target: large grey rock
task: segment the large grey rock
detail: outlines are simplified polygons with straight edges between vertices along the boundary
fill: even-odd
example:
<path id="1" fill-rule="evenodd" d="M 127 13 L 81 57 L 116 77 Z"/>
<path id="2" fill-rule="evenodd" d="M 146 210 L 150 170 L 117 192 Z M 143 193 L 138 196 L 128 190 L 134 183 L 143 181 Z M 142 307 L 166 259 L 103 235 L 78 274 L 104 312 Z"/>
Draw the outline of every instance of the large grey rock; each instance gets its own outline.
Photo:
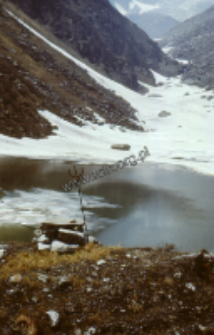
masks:
<path id="1" fill-rule="evenodd" d="M 131 146 L 127 144 L 115 144 L 111 146 L 111 149 L 122 150 L 126 151 L 130 150 Z"/>
<path id="2" fill-rule="evenodd" d="M 171 115 L 172 114 L 166 111 L 162 111 L 157 115 L 160 117 L 167 117 Z"/>
<path id="3" fill-rule="evenodd" d="M 162 95 L 158 94 L 149 94 L 148 97 L 153 98 L 159 98 L 164 97 Z"/>

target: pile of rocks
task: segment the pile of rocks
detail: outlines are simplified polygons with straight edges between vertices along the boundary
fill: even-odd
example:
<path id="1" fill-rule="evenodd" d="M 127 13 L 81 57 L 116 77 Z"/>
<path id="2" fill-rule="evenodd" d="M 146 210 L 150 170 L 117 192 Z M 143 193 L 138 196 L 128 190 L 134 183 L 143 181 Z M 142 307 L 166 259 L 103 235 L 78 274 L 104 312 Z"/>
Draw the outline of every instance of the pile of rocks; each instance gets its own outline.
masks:
<path id="1" fill-rule="evenodd" d="M 33 238 L 33 242 L 37 244 L 38 250 L 47 250 L 61 252 L 72 252 L 81 246 L 83 246 L 90 242 L 95 243 L 99 243 L 93 236 L 89 236 L 86 232 L 84 223 L 74 220 L 67 223 L 42 223 L 40 229 L 35 229 L 34 233 L 36 237 Z"/>

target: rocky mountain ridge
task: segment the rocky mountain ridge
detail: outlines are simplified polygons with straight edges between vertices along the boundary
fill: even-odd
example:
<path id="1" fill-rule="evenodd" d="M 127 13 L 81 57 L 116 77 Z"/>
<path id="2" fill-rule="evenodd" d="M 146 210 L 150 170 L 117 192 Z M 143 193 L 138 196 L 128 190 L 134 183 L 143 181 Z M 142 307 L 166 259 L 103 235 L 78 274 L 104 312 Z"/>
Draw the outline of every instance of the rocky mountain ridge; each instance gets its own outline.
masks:
<path id="1" fill-rule="evenodd" d="M 181 22 L 198 14 L 203 12 L 205 10 L 214 5 L 214 0 L 174 0 L 173 2 L 170 0 L 109 0 L 112 4 L 114 6 L 118 9 L 125 15 L 129 16 L 130 14 L 134 14 L 139 15 L 148 12 L 154 12 L 169 16 Z"/>
<path id="2" fill-rule="evenodd" d="M 214 4 L 214 0 L 174 0 L 173 2 L 169 0 L 109 0 L 114 7 L 121 13 L 135 23 L 142 29 L 147 32 L 150 37 L 155 38 L 160 38 L 171 29 L 177 26 L 179 22 L 183 22 L 185 20 L 202 12 Z"/>
<path id="3" fill-rule="evenodd" d="M 200 14 L 184 22 L 177 27 L 170 31 L 170 33 L 166 34 L 160 44 L 163 47 L 168 48 L 169 52 L 167 53 L 174 58 L 186 59 L 191 63 L 191 67 L 183 74 L 183 78 L 187 83 L 194 84 L 201 86 L 205 86 L 214 87 L 214 48 L 213 44 L 214 34 L 213 26 L 214 18 L 214 6 L 213 6 L 201 14 Z"/>
<path id="4" fill-rule="evenodd" d="M 38 23 L 43 26 L 44 30 L 50 32 L 71 49 L 79 54 L 84 59 L 111 78 L 135 90 L 143 90 L 138 84 L 138 80 L 151 84 L 155 84 L 151 69 L 168 76 L 175 75 L 182 72 L 182 67 L 175 62 L 169 59 L 160 49 L 157 44 L 148 37 L 145 33 L 116 11 L 107 0 L 95 1 L 97 0 L 91 0 L 90 4 L 85 0 L 81 1 L 77 0 L 66 0 L 62 2 L 56 0 L 52 1 L 48 0 L 39 1 L 30 0 L 26 1 L 22 0 L 9 0 Z"/>

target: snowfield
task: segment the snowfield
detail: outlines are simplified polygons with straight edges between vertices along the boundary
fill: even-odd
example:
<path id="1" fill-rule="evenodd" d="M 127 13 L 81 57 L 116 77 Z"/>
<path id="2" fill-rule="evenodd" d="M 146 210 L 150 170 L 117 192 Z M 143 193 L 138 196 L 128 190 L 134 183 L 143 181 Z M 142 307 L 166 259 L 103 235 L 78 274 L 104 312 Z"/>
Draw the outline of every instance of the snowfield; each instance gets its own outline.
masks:
<path id="1" fill-rule="evenodd" d="M 159 4 L 153 5 L 142 3 L 141 2 L 136 0 L 132 0 L 129 5 L 129 9 L 131 10 L 135 9 L 135 7 L 139 8 L 140 12 L 140 14 L 160 8 L 160 5 Z"/>
<path id="2" fill-rule="evenodd" d="M 132 10 L 138 9 L 140 15 L 147 12 L 155 10 L 160 8 L 160 5 L 158 4 L 154 5 L 146 4 L 136 0 L 132 0 L 129 4 L 129 11 L 134 11 Z M 122 5 L 116 2 L 115 1 L 114 5 L 119 12 L 123 15 L 125 16 L 129 13 L 122 7 Z"/>
<path id="3" fill-rule="evenodd" d="M 154 72 L 156 82 L 162 85 L 155 87 L 143 84 L 149 88 L 149 93 L 145 95 L 139 94 L 107 78 L 93 70 L 51 42 L 17 18 L 16 19 L 22 24 L 53 48 L 83 68 L 101 85 L 127 100 L 137 111 L 137 116 L 140 124 L 144 126 L 145 132 L 126 130 L 122 132 L 119 126 L 112 127 L 108 125 L 100 126 L 89 122 L 83 127 L 79 127 L 61 119 L 48 111 L 40 111 L 41 114 L 53 124 L 57 126 L 56 136 L 51 136 L 46 139 L 37 140 L 26 138 L 20 140 L 0 135 L 0 155 L 20 156 L 24 157 L 69 160 L 73 160 L 88 163 L 99 163 L 114 162 L 131 154 L 137 154 L 146 145 L 152 155 L 146 159 L 152 162 L 172 164 L 178 164 L 206 174 L 214 175 L 214 153 L 213 146 L 214 134 L 213 130 L 214 114 L 212 95 L 214 99 L 214 93 L 194 86 L 189 86 L 182 83 L 180 77 L 174 78 L 166 78 Z M 127 152 L 110 149 L 111 145 L 116 143 L 127 144 L 131 145 L 131 150 Z M 163 116 L 158 115 L 162 112 Z"/>

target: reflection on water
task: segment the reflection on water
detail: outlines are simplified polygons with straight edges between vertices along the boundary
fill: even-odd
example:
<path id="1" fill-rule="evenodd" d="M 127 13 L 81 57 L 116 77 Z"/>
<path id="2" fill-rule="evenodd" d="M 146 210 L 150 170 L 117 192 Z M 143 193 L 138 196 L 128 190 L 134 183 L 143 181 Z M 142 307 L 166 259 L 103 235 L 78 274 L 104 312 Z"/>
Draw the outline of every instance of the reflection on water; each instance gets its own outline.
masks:
<path id="1" fill-rule="evenodd" d="M 17 241 L 28 242 L 32 240 L 33 236 L 33 229 L 26 227 L 11 224 L 9 225 L 2 225 L 0 229 L 0 241 L 8 242 L 13 241 Z"/>
<path id="2" fill-rule="evenodd" d="M 197 174 L 182 168 L 152 165 L 151 163 L 145 163 L 135 167 L 121 170 L 97 181 L 83 186 L 83 199 L 88 226 L 95 236 L 103 243 L 107 245 L 119 244 L 130 247 L 139 246 L 155 246 L 166 243 L 173 243 L 178 247 L 184 250 L 199 250 L 203 248 L 213 250 L 213 238 L 214 228 L 213 224 L 214 212 L 213 200 L 214 194 L 214 178 Z M 64 193 L 60 187 L 69 181 L 68 170 L 71 166 L 71 162 L 54 162 L 19 159 L 0 160 L 0 185 L 1 189 L 0 218 L 0 224 L 4 224 L 0 230 L 0 240 L 30 240 L 32 236 L 32 230 L 14 225 L 16 223 L 24 223 L 28 225 L 36 224 L 46 221 L 70 220 L 74 218 L 81 218 L 82 214 L 79 207 L 79 200 L 77 192 Z M 88 173 L 98 168 L 91 166 L 86 168 Z"/>
<path id="3" fill-rule="evenodd" d="M 119 204 L 123 207 L 114 210 L 115 219 L 118 219 L 117 223 L 96 234 L 97 238 L 104 244 L 109 245 L 119 244 L 130 247 L 139 246 L 155 246 L 167 243 L 173 243 L 179 248 L 185 250 L 199 250 L 203 248 L 210 250 L 214 250 L 213 242 L 214 228 L 213 220 L 214 216 L 214 208 L 213 204 L 214 190 L 214 178 L 194 173 L 184 168 L 175 167 L 159 166 L 145 163 L 143 165 L 121 171 L 117 176 L 112 175 L 107 182 L 102 181 L 100 184 L 90 186 L 86 192 L 100 196 L 105 196 L 106 200 Z M 111 215 L 105 211 L 105 208 L 95 212 L 102 216 Z"/>

